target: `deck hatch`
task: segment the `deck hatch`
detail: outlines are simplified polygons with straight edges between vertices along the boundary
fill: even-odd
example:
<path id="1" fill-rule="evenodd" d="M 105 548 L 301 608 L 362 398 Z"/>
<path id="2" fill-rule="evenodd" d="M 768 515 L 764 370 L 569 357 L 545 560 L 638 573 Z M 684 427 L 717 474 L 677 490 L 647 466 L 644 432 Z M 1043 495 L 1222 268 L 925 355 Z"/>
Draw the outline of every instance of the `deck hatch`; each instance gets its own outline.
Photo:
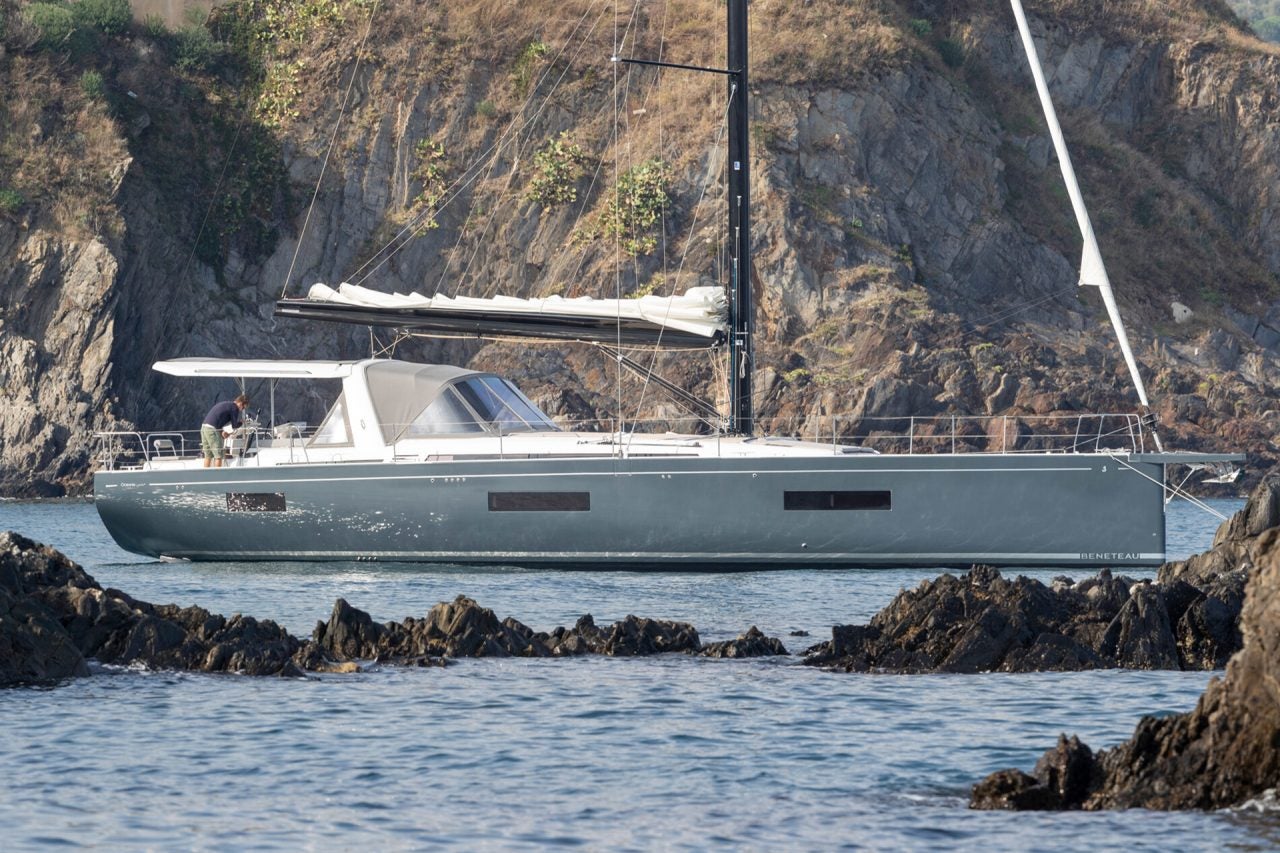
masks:
<path id="1" fill-rule="evenodd" d="M 488 492 L 488 507 L 491 512 L 545 511 L 578 512 L 590 511 L 590 492 Z"/>
<path id="2" fill-rule="evenodd" d="M 227 510 L 232 511 L 281 512 L 286 511 L 286 502 L 284 493 L 248 493 L 230 492 L 226 494 Z"/>
<path id="3" fill-rule="evenodd" d="M 891 492 L 887 490 L 862 490 L 858 491 L 784 491 L 784 510 L 891 510 Z"/>

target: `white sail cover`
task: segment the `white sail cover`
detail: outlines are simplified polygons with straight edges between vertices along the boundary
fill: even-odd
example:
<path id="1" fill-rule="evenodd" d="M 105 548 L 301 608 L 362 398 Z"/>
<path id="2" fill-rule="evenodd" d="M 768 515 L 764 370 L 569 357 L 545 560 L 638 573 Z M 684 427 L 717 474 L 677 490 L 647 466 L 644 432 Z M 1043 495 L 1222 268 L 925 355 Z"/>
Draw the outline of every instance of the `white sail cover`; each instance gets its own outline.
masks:
<path id="1" fill-rule="evenodd" d="M 363 307 L 398 309 L 437 309 L 472 312 L 481 315 L 490 312 L 589 318 L 644 320 L 652 324 L 710 338 L 728 328 L 728 303 L 724 291 L 718 287 L 694 287 L 681 295 L 663 296 L 651 295 L 628 299 L 565 298 L 558 296 L 525 299 L 501 296 L 486 298 L 437 296 L 427 297 L 415 292 L 410 294 L 388 294 L 344 282 L 335 289 L 317 282 L 309 290 L 307 299 Z"/>
<path id="2" fill-rule="evenodd" d="M 235 359 L 188 357 L 154 362 L 153 369 L 159 372 L 178 377 L 201 377 L 279 379 L 326 379 L 343 378 L 350 375 L 353 361 Z"/>
<path id="3" fill-rule="evenodd" d="M 1021 0 L 1011 0 L 1022 41 L 1031 69 L 1061 169 L 1084 243 L 1080 268 L 1080 285 L 1098 286 L 1140 401 L 1144 407 L 1148 406 L 1147 394 L 1125 331 L 1085 204 L 1076 177 L 1057 115 L 1049 93 L 1041 64 L 1030 33 Z"/>

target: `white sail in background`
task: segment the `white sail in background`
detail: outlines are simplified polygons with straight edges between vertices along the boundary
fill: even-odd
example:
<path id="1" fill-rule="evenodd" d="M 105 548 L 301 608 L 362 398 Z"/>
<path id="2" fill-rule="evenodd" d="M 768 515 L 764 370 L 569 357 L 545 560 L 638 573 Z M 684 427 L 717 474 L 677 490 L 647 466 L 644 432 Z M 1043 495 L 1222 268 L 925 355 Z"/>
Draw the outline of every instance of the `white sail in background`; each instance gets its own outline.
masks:
<path id="1" fill-rule="evenodd" d="M 1144 407 L 1148 406 L 1147 394 L 1125 331 L 1085 204 L 1083 200 L 1054 106 L 1051 100 L 1041 64 L 1030 33 L 1021 0 L 1011 0 L 1012 6 L 1059 162 L 1084 243 L 1081 263 L 1079 284 L 1098 287 L 1101 294 L 1141 403 Z"/>

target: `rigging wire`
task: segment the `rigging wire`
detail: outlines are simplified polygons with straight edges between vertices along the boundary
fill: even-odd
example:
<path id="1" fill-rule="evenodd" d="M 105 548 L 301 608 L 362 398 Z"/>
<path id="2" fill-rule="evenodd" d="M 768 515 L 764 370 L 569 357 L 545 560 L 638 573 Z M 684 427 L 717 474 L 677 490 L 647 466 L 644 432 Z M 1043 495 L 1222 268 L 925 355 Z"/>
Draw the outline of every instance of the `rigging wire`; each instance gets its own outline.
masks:
<path id="1" fill-rule="evenodd" d="M 1055 292 L 1038 299 L 1016 304 L 1007 310 L 977 318 L 968 324 L 973 330 L 984 330 L 1019 313 L 1062 298 L 1063 294 Z"/>
<path id="2" fill-rule="evenodd" d="M 1169 489 L 1171 493 L 1186 500 L 1199 508 L 1223 521 L 1227 521 L 1227 516 L 1210 506 L 1200 499 L 1183 490 L 1178 486 L 1172 486 L 1167 483 L 1157 480 L 1144 472 L 1132 466 L 1119 457 L 1107 455 L 1118 465 L 1133 472 L 1155 484 L 1159 485 L 1164 489 Z"/>
<path id="3" fill-rule="evenodd" d="M 694 206 L 692 221 L 688 230 L 675 277 L 677 281 L 683 272 L 690 253 L 707 192 L 708 182 L 704 182 L 702 189 Z M 674 302 L 675 294 L 671 293 L 668 298 L 667 307 L 652 353 L 646 378 L 637 407 L 637 414 L 643 404 L 648 381 L 655 371 L 659 355 L 658 350 Z M 725 102 L 722 120 L 718 125 L 714 147 L 718 149 L 728 125 L 728 112 L 732 98 L 731 94 Z"/>
<path id="4" fill-rule="evenodd" d="M 620 210 L 619 165 L 619 107 L 618 103 L 619 81 L 619 51 L 618 27 L 619 5 L 615 1 L 614 10 L 613 49 L 611 55 L 613 120 L 612 124 L 613 176 L 613 200 L 615 212 Z M 625 413 L 622 407 L 622 366 L 620 361 L 615 361 L 616 406 L 619 438 L 625 431 Z M 621 228 L 614 227 L 614 270 L 615 298 L 621 299 L 621 263 L 620 259 L 621 243 Z M 620 320 L 617 324 L 618 331 L 615 345 L 621 344 Z"/>
<path id="5" fill-rule="evenodd" d="M 513 156 L 513 167 L 508 177 L 508 185 L 492 208 L 483 227 L 475 239 L 475 245 L 467 259 L 466 265 L 454 278 L 458 281 L 465 281 L 483 245 L 483 237 L 496 222 L 499 211 L 507 198 L 516 173 L 514 165 L 521 160 L 526 149 L 533 144 L 533 136 L 526 136 Z M 562 83 L 585 48 L 587 42 L 593 34 L 604 16 L 603 11 L 596 19 L 591 28 L 581 42 L 578 48 L 544 97 L 544 103 L 524 124 L 522 129 L 530 126 L 541 115 L 552 96 Z M 444 265 L 437 286 L 437 292 L 444 283 L 455 256 L 460 247 L 465 236 L 461 228 L 458 237 Z M 484 292 L 487 298 L 495 295 L 499 282 L 495 279 L 485 288 Z M 496 151 L 491 159 L 489 175 L 496 169 L 500 153 Z M 554 61 L 533 89 L 534 94 L 550 72 L 550 67 L 554 67 Z M 533 97 L 532 93 L 521 109 L 521 114 L 526 110 Z M 566 40 L 566 46 L 573 37 L 572 32 Z M 561 56 L 567 47 L 561 50 Z"/>
<path id="6" fill-rule="evenodd" d="M 355 61 L 344 97 L 329 141 L 304 222 L 298 236 L 291 262 L 282 286 L 281 299 L 285 297 L 319 193 L 328 163 L 336 143 L 337 138 L 359 71 L 365 47 L 372 29 L 372 24 L 379 5 L 379 0 L 375 0 L 371 6 L 365 33 L 357 50 Z"/>
<path id="7" fill-rule="evenodd" d="M 621 211 L 620 184 L 620 162 L 622 151 L 619 136 L 620 99 L 624 99 L 630 95 L 631 74 L 629 67 L 625 79 L 621 81 L 619 71 L 621 48 L 637 19 L 641 0 L 635 0 L 628 20 L 619 40 L 618 30 L 619 6 L 615 1 L 613 52 L 611 58 L 613 77 L 613 132 L 614 170 L 614 211 Z M 614 277 L 616 306 L 615 347 L 621 345 L 622 254 L 622 227 L 615 227 L 614 242 Z M 615 385 L 618 432 L 620 436 L 625 432 L 626 414 L 623 402 L 623 379 L 624 367 L 621 360 L 615 360 Z M 626 148 L 627 162 L 631 163 L 629 119 Z"/>
<path id="8" fill-rule="evenodd" d="M 605 166 L 606 160 L 603 154 L 597 158 L 596 164 L 574 220 L 568 230 L 569 234 L 577 231 L 580 223 L 587 213 L 587 204 Z M 578 262 L 568 280 L 575 281 L 579 279 L 587 260 L 587 253 L 578 253 Z M 612 135 L 607 131 L 600 143 L 601 149 L 608 148 Z"/>
<path id="9" fill-rule="evenodd" d="M 469 187 L 478 181 L 485 168 L 482 164 L 486 164 L 510 143 L 510 138 L 537 120 L 545 109 L 556 86 L 544 96 L 544 103 L 535 113 L 522 123 L 513 121 L 503 134 L 475 158 L 475 164 L 467 168 L 445 190 L 439 203 L 409 219 L 406 224 L 352 274 L 355 283 L 360 284 L 364 282 L 407 246 L 422 223 L 435 215 L 454 201 Z M 544 81 L 549 77 L 557 62 L 564 54 L 576 33 L 592 7 L 588 7 L 588 12 L 583 15 L 565 41 L 565 45 L 550 62 L 543 74 L 534 85 L 518 113 L 524 113 Z M 557 88 L 569 69 L 565 67 L 556 83 Z M 600 17 L 608 10 L 607 0 L 599 0 L 604 7 Z"/>
<path id="10" fill-rule="evenodd" d="M 198 251 L 200 242 L 220 193 L 246 121 L 252 109 L 252 101 L 246 95 L 243 109 L 221 170 L 190 251 L 180 270 L 178 280 L 184 280 Z M 155 361 L 164 340 L 162 336 L 157 338 L 152 350 L 150 361 Z M 166 304 L 163 314 L 163 319 L 166 324 L 176 302 L 171 301 Z"/>
<path id="11" fill-rule="evenodd" d="M 524 135 L 512 158 L 512 167 L 509 173 L 507 186 L 491 209 L 484 226 L 475 239 L 475 246 L 468 257 L 466 265 L 455 277 L 455 281 L 465 281 L 483 245 L 483 237 L 496 222 L 498 213 L 507 198 L 517 171 L 516 166 L 523 158 L 527 148 L 533 144 L 533 135 Z M 551 99 L 577 61 L 608 10 L 608 5 L 602 4 L 602 8 L 570 59 L 565 64 L 560 74 L 543 97 L 542 105 L 526 120 L 516 132 L 516 139 L 521 138 L 521 132 L 532 125 L 542 115 Z M 570 33 L 564 37 L 564 45 L 531 89 L 529 94 L 516 115 L 525 114 L 544 81 L 548 79 L 559 58 L 565 54 L 593 7 L 588 7 Z M 436 286 L 438 291 L 445 281 L 457 253 L 461 247 L 465 235 L 462 228 L 443 266 Z M 496 149 L 491 158 L 485 181 L 496 171 L 502 151 Z M 484 291 L 487 296 L 493 296 L 499 283 L 495 279 Z"/>

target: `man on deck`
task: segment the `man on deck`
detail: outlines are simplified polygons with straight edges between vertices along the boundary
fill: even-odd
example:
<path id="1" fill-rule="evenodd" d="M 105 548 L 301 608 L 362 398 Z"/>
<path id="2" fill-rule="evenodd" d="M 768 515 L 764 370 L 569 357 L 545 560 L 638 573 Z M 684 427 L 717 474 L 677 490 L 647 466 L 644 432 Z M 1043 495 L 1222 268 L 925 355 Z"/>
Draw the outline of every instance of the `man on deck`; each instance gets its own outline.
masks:
<path id="1" fill-rule="evenodd" d="M 201 429 L 201 445 L 205 467 L 222 467 L 224 452 L 224 431 L 229 435 L 242 426 L 242 414 L 249 402 L 247 395 L 241 394 L 232 401 L 223 401 L 214 405 L 204 418 Z"/>

